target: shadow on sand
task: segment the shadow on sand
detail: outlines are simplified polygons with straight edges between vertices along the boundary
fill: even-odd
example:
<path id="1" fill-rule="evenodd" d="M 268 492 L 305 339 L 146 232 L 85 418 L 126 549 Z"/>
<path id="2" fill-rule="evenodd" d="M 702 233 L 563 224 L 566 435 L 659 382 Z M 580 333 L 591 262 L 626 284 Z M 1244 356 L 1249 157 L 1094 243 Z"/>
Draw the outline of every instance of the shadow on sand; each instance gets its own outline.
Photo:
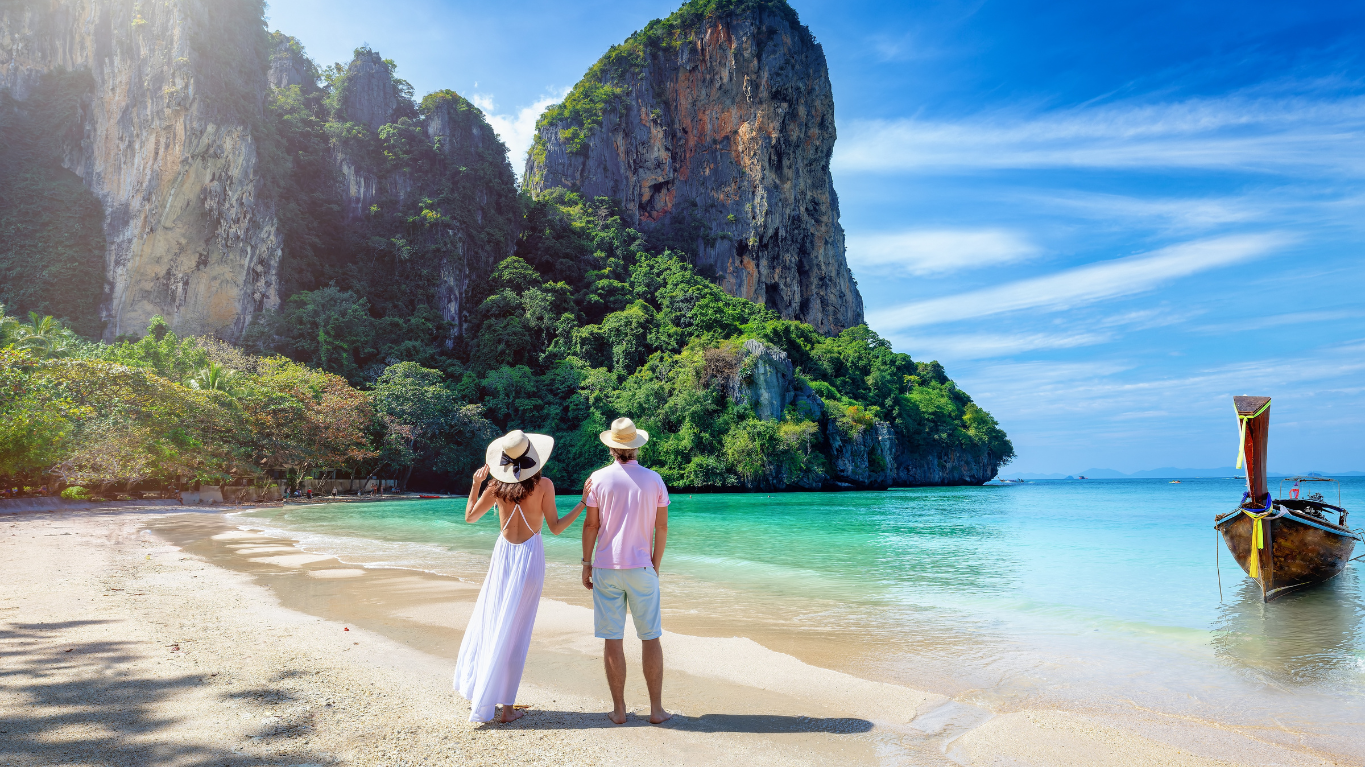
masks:
<path id="1" fill-rule="evenodd" d="M 201 675 L 188 675 L 162 679 L 140 676 L 122 665 L 146 659 L 136 643 L 114 640 L 70 643 L 59 638 L 62 631 L 112 622 L 90 620 L 46 623 L 11 623 L 0 625 L 0 645 L 5 659 L 0 669 L 0 696 L 19 705 L 0 708 L 0 765 L 44 765 L 66 763 L 235 767 L 249 765 L 324 761 L 295 752 L 279 760 L 181 740 L 169 731 L 180 719 L 158 714 L 167 700 L 205 683 Z M 282 691 L 252 690 L 249 695 L 288 695 Z M 270 743 L 273 736 L 267 732 L 258 742 Z"/>
<path id="2" fill-rule="evenodd" d="M 869 732 L 874 726 L 871 721 L 855 718 L 819 718 L 798 716 L 751 714 L 747 715 L 709 714 L 695 717 L 675 714 L 671 719 L 658 727 L 705 733 L 749 733 L 768 734 L 801 733 L 858 734 Z M 596 729 L 638 726 L 651 726 L 645 716 L 632 714 L 624 725 L 616 725 L 608 720 L 606 712 L 578 712 L 530 709 L 527 716 L 508 725 L 490 723 L 484 727 L 506 727 L 531 730 Z"/>

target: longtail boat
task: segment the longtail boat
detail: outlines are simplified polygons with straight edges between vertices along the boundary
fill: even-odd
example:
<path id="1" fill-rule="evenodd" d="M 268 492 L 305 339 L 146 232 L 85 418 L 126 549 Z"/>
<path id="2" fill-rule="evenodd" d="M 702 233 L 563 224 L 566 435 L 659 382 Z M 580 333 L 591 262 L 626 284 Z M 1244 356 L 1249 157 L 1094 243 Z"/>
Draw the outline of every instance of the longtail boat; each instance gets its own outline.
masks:
<path id="1" fill-rule="evenodd" d="M 1331 483 L 1337 480 L 1315 476 L 1287 478 L 1281 482 L 1279 495 L 1284 495 L 1284 481 L 1293 482 L 1289 498 L 1272 498 L 1268 488 L 1266 468 L 1271 397 L 1235 396 L 1234 403 L 1239 425 L 1240 441 L 1237 468 L 1246 465 L 1247 490 L 1237 508 L 1215 518 L 1215 525 L 1228 549 L 1244 571 L 1260 585 L 1264 600 L 1268 602 L 1293 590 L 1323 582 L 1339 574 L 1350 560 L 1356 542 L 1362 540 L 1362 534 L 1347 527 L 1348 511 L 1341 505 L 1339 481 L 1336 505 L 1327 503 L 1320 492 L 1300 499 L 1302 483 Z"/>

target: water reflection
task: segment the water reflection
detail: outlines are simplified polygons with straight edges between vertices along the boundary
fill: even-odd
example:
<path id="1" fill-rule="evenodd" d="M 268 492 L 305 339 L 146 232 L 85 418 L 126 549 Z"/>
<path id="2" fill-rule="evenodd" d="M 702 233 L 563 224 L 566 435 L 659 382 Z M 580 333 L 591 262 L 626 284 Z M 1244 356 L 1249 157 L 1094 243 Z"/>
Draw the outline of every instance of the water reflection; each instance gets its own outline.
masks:
<path id="1" fill-rule="evenodd" d="M 1222 605 L 1214 625 L 1213 644 L 1216 656 L 1224 662 L 1258 676 L 1271 683 L 1306 684 L 1310 683 L 1357 684 L 1365 680 L 1361 665 L 1365 660 L 1365 635 L 1362 631 L 1362 620 L 1365 616 L 1365 602 L 1362 598 L 1358 570 L 1349 567 L 1344 573 L 1324 584 L 1284 596 L 1269 603 L 1263 603 L 1259 587 L 1250 580 L 1243 581 L 1232 599 Z"/>

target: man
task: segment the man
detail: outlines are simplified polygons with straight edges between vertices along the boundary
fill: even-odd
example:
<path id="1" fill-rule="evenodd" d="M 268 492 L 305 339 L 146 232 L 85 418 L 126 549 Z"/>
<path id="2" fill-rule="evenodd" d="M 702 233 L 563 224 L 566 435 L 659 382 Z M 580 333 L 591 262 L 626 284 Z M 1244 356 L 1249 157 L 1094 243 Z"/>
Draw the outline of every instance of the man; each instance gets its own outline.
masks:
<path id="1" fill-rule="evenodd" d="M 650 722 L 657 725 L 672 717 L 662 706 L 663 658 L 661 643 L 660 589 L 658 573 L 666 543 L 668 492 L 659 474 L 637 464 L 638 448 L 649 440 L 648 433 L 635 427 L 630 418 L 618 418 L 600 438 L 613 454 L 612 464 L 591 474 L 583 533 L 582 583 L 593 592 L 595 636 L 605 641 L 604 663 L 614 708 L 609 717 L 617 725 L 626 723 L 624 692 L 626 672 L 623 644 L 625 618 L 628 607 L 642 646 L 642 664 L 651 704 Z"/>

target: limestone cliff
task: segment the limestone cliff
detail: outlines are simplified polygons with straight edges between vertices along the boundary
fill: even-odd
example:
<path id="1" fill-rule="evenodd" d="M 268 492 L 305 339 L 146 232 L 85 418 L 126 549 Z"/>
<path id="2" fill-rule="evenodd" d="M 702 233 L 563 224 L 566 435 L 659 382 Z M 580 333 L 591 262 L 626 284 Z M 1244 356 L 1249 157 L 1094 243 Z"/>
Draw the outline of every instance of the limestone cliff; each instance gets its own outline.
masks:
<path id="1" fill-rule="evenodd" d="M 689 252 L 703 272 L 713 272 L 727 292 L 765 304 L 785 318 L 804 321 L 828 335 L 863 322 L 863 303 L 845 259 L 844 237 L 829 165 L 835 139 L 834 100 L 823 51 L 784 0 L 745 3 L 743 12 L 715 10 L 735 4 L 711 3 L 708 10 L 692 10 L 693 2 L 665 21 L 656 21 L 607 54 L 564 99 L 541 118 L 535 144 L 527 160 L 523 185 L 535 195 L 557 186 L 619 201 L 632 227 Z"/>
<path id="2" fill-rule="evenodd" d="M 273 206 L 266 198 L 252 121 L 261 115 L 267 65 L 260 3 L 247 0 L 188 0 L 178 3 L 139 3 L 128 0 L 35 0 L 23 3 L 0 3 L 0 87 L 22 103 L 41 86 L 43 75 L 60 70 L 88 72 L 94 85 L 81 101 L 80 121 L 61 164 L 78 175 L 103 205 L 106 247 L 105 284 L 100 310 L 106 338 L 144 329 L 152 315 L 162 314 L 179 333 L 237 337 L 257 311 L 278 304 L 277 271 L 282 249 Z"/>
<path id="3" fill-rule="evenodd" d="M 486 273 L 512 253 L 520 222 L 515 183 L 505 148 L 476 106 L 450 90 L 437 91 L 415 104 L 410 85 L 395 76 L 395 64 L 369 48 L 359 48 L 343 74 L 331 81 L 323 115 L 338 176 L 338 193 L 346 224 L 359 240 L 393 243 L 397 268 L 391 277 L 402 279 L 449 324 L 448 347 L 462 332 L 469 310 L 467 298 L 471 274 Z M 295 44 L 280 43 L 272 56 L 271 77 L 277 88 L 295 84 L 295 73 L 312 68 Z"/>

